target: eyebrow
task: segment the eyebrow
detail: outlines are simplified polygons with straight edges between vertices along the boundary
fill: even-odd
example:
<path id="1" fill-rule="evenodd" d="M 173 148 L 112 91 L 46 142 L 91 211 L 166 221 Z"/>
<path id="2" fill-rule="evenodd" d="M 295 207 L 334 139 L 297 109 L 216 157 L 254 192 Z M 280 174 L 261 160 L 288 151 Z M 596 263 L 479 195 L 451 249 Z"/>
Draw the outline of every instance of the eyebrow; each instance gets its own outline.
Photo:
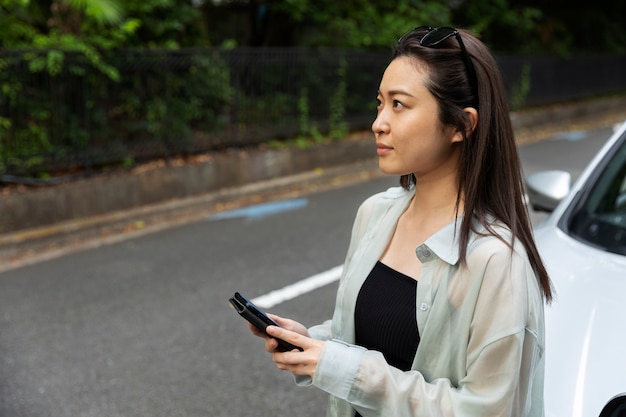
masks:
<path id="1" fill-rule="evenodd" d="M 387 94 L 390 96 L 399 95 L 407 96 L 408 97 L 414 97 L 413 95 L 403 90 L 396 89 L 394 90 L 389 90 Z M 378 91 L 378 95 L 383 95 L 379 89 Z"/>

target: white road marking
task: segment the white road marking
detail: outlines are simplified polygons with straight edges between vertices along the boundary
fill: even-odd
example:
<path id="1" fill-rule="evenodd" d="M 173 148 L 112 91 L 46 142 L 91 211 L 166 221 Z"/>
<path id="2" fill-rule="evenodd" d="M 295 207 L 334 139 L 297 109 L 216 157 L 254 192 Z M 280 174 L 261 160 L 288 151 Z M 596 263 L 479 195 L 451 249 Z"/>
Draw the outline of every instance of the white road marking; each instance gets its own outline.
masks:
<path id="1" fill-rule="evenodd" d="M 312 276 L 261 296 L 255 298 L 250 301 L 261 308 L 267 309 L 307 293 L 336 281 L 340 278 L 343 266 L 343 264 L 321 273 Z"/>

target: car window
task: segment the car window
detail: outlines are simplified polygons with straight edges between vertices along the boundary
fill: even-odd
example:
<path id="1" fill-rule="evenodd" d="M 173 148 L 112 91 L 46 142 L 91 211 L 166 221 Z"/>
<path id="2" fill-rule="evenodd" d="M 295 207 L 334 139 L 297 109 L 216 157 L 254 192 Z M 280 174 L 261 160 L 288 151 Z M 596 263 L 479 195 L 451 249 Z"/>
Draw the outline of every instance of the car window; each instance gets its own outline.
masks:
<path id="1" fill-rule="evenodd" d="M 612 155 L 607 164 L 599 165 L 604 168 L 598 177 L 587 186 L 586 192 L 582 194 L 579 202 L 571 213 L 568 223 L 568 232 L 576 238 L 605 250 L 619 254 L 626 255 L 626 141 L 622 139 L 619 147 Z"/>

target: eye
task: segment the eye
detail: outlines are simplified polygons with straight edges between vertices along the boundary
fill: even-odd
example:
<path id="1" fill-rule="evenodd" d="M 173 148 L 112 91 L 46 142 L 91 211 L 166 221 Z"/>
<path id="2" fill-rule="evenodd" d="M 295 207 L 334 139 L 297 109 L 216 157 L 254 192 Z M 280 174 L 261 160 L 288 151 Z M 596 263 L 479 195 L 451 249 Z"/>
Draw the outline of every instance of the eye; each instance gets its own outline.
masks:
<path id="1" fill-rule="evenodd" d="M 401 103 L 401 102 L 397 100 L 393 100 L 392 104 L 394 108 L 401 108 L 405 106 Z"/>
<path id="2" fill-rule="evenodd" d="M 382 102 L 377 96 L 376 101 L 376 108 L 379 109 L 382 107 Z"/>

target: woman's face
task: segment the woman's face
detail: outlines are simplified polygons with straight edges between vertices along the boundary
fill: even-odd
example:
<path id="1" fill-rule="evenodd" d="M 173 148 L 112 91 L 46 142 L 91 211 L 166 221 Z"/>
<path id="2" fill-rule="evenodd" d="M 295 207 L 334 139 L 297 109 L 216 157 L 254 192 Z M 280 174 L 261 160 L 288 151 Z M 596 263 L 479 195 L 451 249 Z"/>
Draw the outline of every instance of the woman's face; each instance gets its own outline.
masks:
<path id="1" fill-rule="evenodd" d="M 398 57 L 391 62 L 384 73 L 380 85 L 378 95 L 377 116 L 371 127 L 375 134 L 380 170 L 387 174 L 398 175 L 415 174 L 418 181 L 452 175 L 456 178 L 460 148 L 454 143 L 462 141 L 462 135 L 453 128 L 444 126 L 439 120 L 439 109 L 437 101 L 424 84 L 429 77 L 425 67 L 416 65 L 416 61 L 407 57 Z"/>

